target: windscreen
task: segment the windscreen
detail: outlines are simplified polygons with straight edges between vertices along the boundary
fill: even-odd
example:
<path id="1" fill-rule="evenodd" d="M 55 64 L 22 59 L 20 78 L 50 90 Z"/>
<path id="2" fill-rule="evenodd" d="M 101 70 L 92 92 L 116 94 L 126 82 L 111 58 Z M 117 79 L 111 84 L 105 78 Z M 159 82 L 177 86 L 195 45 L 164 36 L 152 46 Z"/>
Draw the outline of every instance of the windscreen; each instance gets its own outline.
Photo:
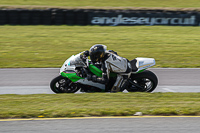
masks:
<path id="1" fill-rule="evenodd" d="M 81 53 L 78 54 L 70 58 L 70 60 L 68 64 L 68 65 L 72 66 L 70 65 L 76 65 L 74 66 L 79 67 L 84 66 L 84 65 L 81 58 L 80 59 L 80 55 Z"/>

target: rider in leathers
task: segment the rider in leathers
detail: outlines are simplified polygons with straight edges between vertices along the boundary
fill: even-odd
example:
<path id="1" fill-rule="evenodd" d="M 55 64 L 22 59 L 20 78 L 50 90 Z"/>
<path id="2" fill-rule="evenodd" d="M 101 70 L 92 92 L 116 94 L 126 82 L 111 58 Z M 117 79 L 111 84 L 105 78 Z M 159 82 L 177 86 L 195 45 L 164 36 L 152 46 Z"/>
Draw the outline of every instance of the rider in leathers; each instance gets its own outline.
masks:
<path id="1" fill-rule="evenodd" d="M 87 77 L 88 80 L 93 80 L 91 81 L 101 83 L 106 85 L 110 79 L 109 74 L 110 76 L 110 72 L 118 73 L 117 74 L 117 78 L 114 84 L 113 86 L 112 84 L 111 92 L 116 92 L 124 90 L 128 83 L 127 80 L 131 73 L 131 66 L 128 60 L 124 58 L 117 55 L 117 53 L 111 50 L 107 51 L 106 48 L 107 48 L 105 45 L 97 44 L 93 46 L 92 46 L 89 51 L 85 51 L 83 55 L 83 57 L 86 56 L 84 57 L 90 56 L 90 58 L 92 62 L 94 65 L 99 63 L 103 65 L 101 67 L 102 73 L 102 77 L 97 77 L 96 75 L 88 74 Z"/>

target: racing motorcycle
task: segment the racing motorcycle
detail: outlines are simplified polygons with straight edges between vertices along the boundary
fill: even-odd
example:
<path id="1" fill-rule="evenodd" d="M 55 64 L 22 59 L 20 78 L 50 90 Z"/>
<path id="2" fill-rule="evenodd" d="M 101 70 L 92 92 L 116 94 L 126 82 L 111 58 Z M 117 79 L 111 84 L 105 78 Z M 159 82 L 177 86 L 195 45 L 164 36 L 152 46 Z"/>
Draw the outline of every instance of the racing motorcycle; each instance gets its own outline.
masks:
<path id="1" fill-rule="evenodd" d="M 50 83 L 50 87 L 53 92 L 58 93 L 74 93 L 78 91 L 79 90 L 82 92 L 110 92 L 113 84 L 115 83 L 117 76 L 118 73 L 112 73 L 111 71 L 109 81 L 107 85 L 95 82 L 92 81 L 87 79 L 87 75 L 88 73 L 96 75 L 99 77 L 103 76 L 102 75 L 101 64 L 93 64 L 89 58 L 87 58 L 83 60 L 80 55 L 83 53 L 80 53 L 76 55 L 73 55 L 64 62 L 64 63 L 60 69 L 60 75 L 54 78 Z M 157 87 L 158 81 L 157 76 L 152 72 L 146 69 L 154 65 L 155 65 L 155 59 L 153 58 L 143 58 L 139 57 L 130 61 L 131 66 L 132 70 L 131 74 L 128 79 L 127 78 L 128 83 L 127 87 L 125 89 L 129 92 L 151 92 Z M 120 90 L 121 92 L 125 90 Z"/>

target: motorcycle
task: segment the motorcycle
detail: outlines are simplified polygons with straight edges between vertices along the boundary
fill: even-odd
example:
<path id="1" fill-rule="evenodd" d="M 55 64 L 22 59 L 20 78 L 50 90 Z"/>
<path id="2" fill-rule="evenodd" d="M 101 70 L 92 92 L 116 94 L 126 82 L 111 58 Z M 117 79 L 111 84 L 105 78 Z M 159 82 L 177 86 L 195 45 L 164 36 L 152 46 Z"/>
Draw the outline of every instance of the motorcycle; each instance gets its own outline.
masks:
<path id="1" fill-rule="evenodd" d="M 58 93 L 74 93 L 78 91 L 79 90 L 82 92 L 110 92 L 113 84 L 115 83 L 117 77 L 117 73 L 110 72 L 109 81 L 107 85 L 95 82 L 92 81 L 87 79 L 87 74 L 89 73 L 97 75 L 98 77 L 102 77 L 101 64 L 92 64 L 91 59 L 87 58 L 83 60 L 80 55 L 83 53 L 80 53 L 76 55 L 73 55 L 65 61 L 61 68 L 60 69 L 60 75 L 54 78 L 50 83 L 50 87 L 53 92 Z M 129 62 L 131 65 L 132 70 L 131 74 L 127 80 L 128 82 L 126 89 L 129 92 L 151 92 L 157 87 L 158 81 L 157 76 L 152 72 L 146 69 L 154 65 L 155 65 L 155 59 L 153 58 L 143 58 L 139 57 L 134 59 Z M 125 90 L 120 90 L 121 92 Z"/>

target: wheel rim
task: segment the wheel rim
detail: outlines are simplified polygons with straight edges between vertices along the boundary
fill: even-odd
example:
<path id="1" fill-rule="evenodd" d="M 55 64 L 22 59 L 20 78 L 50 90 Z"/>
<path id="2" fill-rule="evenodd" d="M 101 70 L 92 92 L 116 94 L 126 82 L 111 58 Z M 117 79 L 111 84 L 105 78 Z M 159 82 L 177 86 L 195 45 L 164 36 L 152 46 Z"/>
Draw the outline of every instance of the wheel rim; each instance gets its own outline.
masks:
<path id="1" fill-rule="evenodd" d="M 77 91 L 78 89 L 77 85 L 73 83 L 73 82 L 68 79 L 60 79 L 59 81 L 55 83 L 54 88 L 59 92 L 72 93 Z"/>
<path id="2" fill-rule="evenodd" d="M 133 90 L 135 88 L 137 88 L 138 91 L 147 92 L 149 92 L 153 87 L 153 83 L 150 79 L 146 78 L 142 78 L 142 79 L 133 80 L 133 82 L 137 84 L 141 87 L 144 89 L 142 89 L 137 87 L 133 85 L 132 86 Z"/>

